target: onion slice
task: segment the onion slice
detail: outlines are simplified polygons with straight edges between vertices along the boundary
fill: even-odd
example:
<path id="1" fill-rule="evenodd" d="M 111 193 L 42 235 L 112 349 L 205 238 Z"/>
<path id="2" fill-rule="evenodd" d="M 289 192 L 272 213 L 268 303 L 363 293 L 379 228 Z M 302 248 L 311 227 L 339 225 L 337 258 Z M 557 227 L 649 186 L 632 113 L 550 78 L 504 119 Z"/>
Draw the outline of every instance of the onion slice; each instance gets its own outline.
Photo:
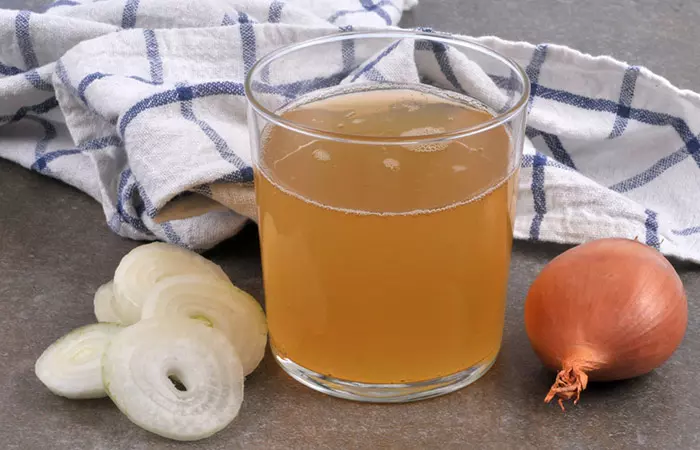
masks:
<path id="1" fill-rule="evenodd" d="M 114 278 L 115 311 L 125 324 L 132 324 L 140 320 L 142 306 L 154 285 L 159 281 L 175 275 L 196 273 L 207 274 L 228 281 L 228 277 L 219 266 L 191 251 L 169 244 L 155 242 L 150 244 L 139 246 L 126 255 L 121 261 L 116 270 Z"/>
<path id="2" fill-rule="evenodd" d="M 94 312 L 98 322 L 101 322 L 122 323 L 114 308 L 115 298 L 113 288 L 113 280 L 100 286 L 97 290 L 94 297 Z"/>
<path id="3" fill-rule="evenodd" d="M 106 396 L 102 381 L 101 368 L 101 359 L 106 347 L 113 337 L 124 329 L 121 325 L 110 323 L 100 323 L 82 327 L 72 331 L 49 346 L 38 359 L 35 365 L 35 372 L 40 381 L 50 390 L 57 395 L 74 399 L 100 398 Z"/>
<path id="4" fill-rule="evenodd" d="M 196 319 L 223 332 L 236 349 L 243 367 L 244 374 L 247 375 L 254 371 L 264 357 L 267 340 L 267 325 L 265 315 L 259 303 L 251 296 L 228 282 L 204 274 L 175 276 L 162 280 L 155 284 L 143 306 L 142 319 L 166 316 L 180 316 Z"/>
<path id="5" fill-rule="evenodd" d="M 222 333 L 195 320 L 175 317 L 147 319 L 127 328 L 109 344 L 102 361 L 102 372 L 105 389 L 118 408 L 135 424 L 158 435 L 177 440 L 198 440 L 209 436 L 224 428 L 237 416 L 243 399 L 243 370 L 234 348 Z"/>

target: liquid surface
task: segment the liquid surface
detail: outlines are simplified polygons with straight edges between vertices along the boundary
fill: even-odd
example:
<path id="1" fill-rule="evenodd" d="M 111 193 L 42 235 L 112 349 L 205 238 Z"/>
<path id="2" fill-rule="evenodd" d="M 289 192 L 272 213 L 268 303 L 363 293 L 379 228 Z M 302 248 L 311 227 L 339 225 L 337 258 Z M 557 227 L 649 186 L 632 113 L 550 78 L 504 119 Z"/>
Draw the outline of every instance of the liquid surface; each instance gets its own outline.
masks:
<path id="1" fill-rule="evenodd" d="M 256 176 L 268 321 L 272 343 L 281 355 L 311 370 L 341 379 L 372 383 L 416 382 L 453 374 L 495 356 L 500 346 L 512 235 L 516 173 L 512 169 L 512 140 L 503 126 L 456 141 L 408 146 L 353 144 L 321 140 L 279 127 L 265 129 Z M 283 117 L 315 128 L 352 135 L 391 137 L 432 134 L 469 127 L 491 119 L 491 113 L 474 108 L 473 102 L 429 90 L 419 91 L 404 88 L 347 93 L 313 101 L 284 112 Z"/>

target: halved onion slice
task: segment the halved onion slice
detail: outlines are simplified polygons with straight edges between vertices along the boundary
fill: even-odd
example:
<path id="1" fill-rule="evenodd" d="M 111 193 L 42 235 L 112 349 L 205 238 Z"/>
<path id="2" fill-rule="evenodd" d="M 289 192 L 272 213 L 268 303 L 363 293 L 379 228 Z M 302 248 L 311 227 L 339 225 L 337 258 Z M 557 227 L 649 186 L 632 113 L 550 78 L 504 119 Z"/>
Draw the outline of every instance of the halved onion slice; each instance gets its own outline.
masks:
<path id="1" fill-rule="evenodd" d="M 159 281 L 174 275 L 198 273 L 211 275 L 228 281 L 228 277 L 219 266 L 191 251 L 169 244 L 157 242 L 137 247 L 125 256 L 117 267 L 114 278 L 114 291 L 115 297 L 114 308 L 117 315 L 125 324 L 133 324 L 140 319 L 142 306 L 152 287 Z"/>
<path id="2" fill-rule="evenodd" d="M 103 379 L 106 391 L 115 404 L 135 424 L 158 435 L 177 440 L 196 440 L 210 436 L 228 425 L 238 414 L 243 398 L 243 385 L 244 377 L 241 365 L 234 348 L 222 333 L 195 320 L 176 317 L 164 317 L 145 320 L 127 328 L 112 341 L 103 357 Z"/>
<path id="3" fill-rule="evenodd" d="M 35 372 L 40 381 L 55 394 L 72 399 L 100 398 L 106 396 L 103 385 L 101 370 L 101 360 L 105 349 L 112 338 L 124 329 L 121 325 L 110 323 L 99 323 L 86 326 L 73 330 L 49 346 L 38 359 L 35 365 Z"/>
<path id="4" fill-rule="evenodd" d="M 156 282 L 143 306 L 142 319 L 154 317 L 179 316 L 197 319 L 223 332 L 233 345 L 241 361 L 245 375 L 251 373 L 259 364 L 264 356 L 267 340 L 267 325 L 265 315 L 260 305 L 253 297 L 226 281 L 206 275 L 198 274 L 194 275 L 178 275 Z"/>
<path id="5" fill-rule="evenodd" d="M 113 288 L 113 281 L 110 281 L 102 285 L 96 291 L 94 298 L 94 312 L 98 322 L 102 322 L 121 323 L 121 320 L 114 309 L 115 298 Z"/>

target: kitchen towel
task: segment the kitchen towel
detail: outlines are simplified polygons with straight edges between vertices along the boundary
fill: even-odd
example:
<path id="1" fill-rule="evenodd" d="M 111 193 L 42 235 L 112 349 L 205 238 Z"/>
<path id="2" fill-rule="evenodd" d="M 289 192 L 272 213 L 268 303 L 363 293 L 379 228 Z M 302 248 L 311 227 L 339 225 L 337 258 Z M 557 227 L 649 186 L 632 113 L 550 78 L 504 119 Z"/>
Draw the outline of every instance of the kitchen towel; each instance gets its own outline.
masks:
<path id="1" fill-rule="evenodd" d="M 338 31 L 394 26 L 414 0 L 266 0 L 174 2 L 167 0 L 58 0 L 41 13 L 0 9 L 0 156 L 79 188 L 101 203 L 109 226 L 115 233 L 135 239 L 159 239 L 203 251 L 233 234 L 255 213 L 251 185 L 252 175 L 243 83 L 244 75 L 258 57 L 282 45 Z M 515 235 L 522 239 L 575 243 L 608 236 L 636 238 L 668 254 L 700 263 L 700 95 L 679 89 L 644 68 L 627 65 L 607 57 L 593 57 L 562 46 L 508 42 L 491 36 L 475 39 L 511 57 L 525 67 L 531 82 L 527 146 L 523 155 Z M 434 46 L 432 65 L 440 69 L 435 81 L 459 90 L 461 81 L 452 69 L 455 57 Z M 392 73 L 391 64 L 398 60 L 388 50 L 367 61 L 354 61 L 355 70 L 371 63 L 373 74 Z M 341 51 L 328 56 L 328 65 L 344 63 Z"/>

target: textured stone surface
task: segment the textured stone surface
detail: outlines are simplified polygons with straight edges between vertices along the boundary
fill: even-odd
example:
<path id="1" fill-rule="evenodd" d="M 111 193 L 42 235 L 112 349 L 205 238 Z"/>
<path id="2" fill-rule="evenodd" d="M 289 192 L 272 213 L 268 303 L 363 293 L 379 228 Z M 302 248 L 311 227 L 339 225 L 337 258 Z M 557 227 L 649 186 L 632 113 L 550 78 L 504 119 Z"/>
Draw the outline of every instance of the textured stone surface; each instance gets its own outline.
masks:
<path id="1" fill-rule="evenodd" d="M 54 0 L 0 0 L 0 7 L 8 9 L 22 9 L 34 11 L 43 11 L 46 7 L 54 2 Z"/>
<path id="2" fill-rule="evenodd" d="M 68 330 L 93 321 L 92 298 L 95 288 L 110 278 L 120 258 L 138 243 L 118 238 L 107 229 L 98 203 L 69 187 L 0 159 L 0 449 L 192 449 L 387 448 L 562 448 L 673 449 L 700 448 L 700 400 L 697 390 L 700 368 L 700 266 L 677 264 L 690 299 L 690 324 L 684 343 L 668 363 L 648 376 L 625 382 L 590 386 L 579 405 L 563 413 L 555 406 L 544 406 L 541 401 L 552 380 L 531 351 L 522 325 L 522 302 L 529 285 L 544 264 L 567 247 L 519 242 L 515 247 L 503 350 L 494 368 L 479 382 L 450 396 L 412 404 L 387 406 L 352 403 L 317 394 L 287 378 L 269 357 L 248 380 L 242 412 L 232 425 L 211 439 L 190 445 L 170 442 L 136 428 L 108 400 L 70 401 L 52 395 L 35 378 L 32 365 L 45 347 Z M 424 0 L 411 19 L 414 23 L 473 34 L 496 34 L 507 38 L 568 43 L 594 53 L 606 53 L 651 67 L 682 86 L 700 90 L 694 42 L 698 41 L 698 4 L 676 0 L 664 2 L 622 0 L 581 2 L 548 0 L 512 2 L 445 0 Z M 249 227 L 241 234 L 206 255 L 222 265 L 235 283 L 262 299 L 258 244 L 255 229 Z M 645 13 L 627 10 L 634 5 Z"/>

